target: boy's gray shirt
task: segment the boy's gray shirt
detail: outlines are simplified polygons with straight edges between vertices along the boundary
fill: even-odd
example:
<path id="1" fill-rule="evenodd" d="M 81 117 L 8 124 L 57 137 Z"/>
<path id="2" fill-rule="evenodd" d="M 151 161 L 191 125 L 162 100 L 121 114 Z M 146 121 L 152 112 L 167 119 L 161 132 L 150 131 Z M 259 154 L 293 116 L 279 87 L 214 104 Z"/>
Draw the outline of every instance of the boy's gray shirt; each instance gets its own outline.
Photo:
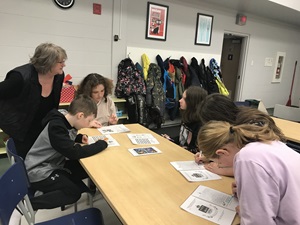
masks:
<path id="1" fill-rule="evenodd" d="M 65 116 L 56 110 L 51 110 L 44 119 L 46 125 L 29 151 L 25 159 L 25 164 L 29 178 L 31 183 L 43 180 L 50 176 L 51 173 L 56 170 L 64 170 L 65 159 L 73 160 L 77 160 L 81 158 L 88 157 L 102 151 L 107 147 L 107 143 L 104 141 L 98 141 L 94 144 L 82 146 L 80 144 L 76 144 L 74 138 L 74 129 L 77 134 L 77 130 L 70 125 Z M 78 136 L 82 138 L 82 134 Z"/>

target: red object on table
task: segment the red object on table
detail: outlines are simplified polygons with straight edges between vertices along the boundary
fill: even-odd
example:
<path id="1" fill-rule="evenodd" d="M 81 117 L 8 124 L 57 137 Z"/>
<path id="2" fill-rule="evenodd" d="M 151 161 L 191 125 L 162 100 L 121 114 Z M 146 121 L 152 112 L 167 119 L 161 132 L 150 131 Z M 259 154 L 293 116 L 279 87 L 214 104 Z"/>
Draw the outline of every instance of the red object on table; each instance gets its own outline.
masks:
<path id="1" fill-rule="evenodd" d="M 75 93 L 75 89 L 73 85 L 67 85 L 62 87 L 61 94 L 60 103 L 69 103 L 74 99 Z"/>

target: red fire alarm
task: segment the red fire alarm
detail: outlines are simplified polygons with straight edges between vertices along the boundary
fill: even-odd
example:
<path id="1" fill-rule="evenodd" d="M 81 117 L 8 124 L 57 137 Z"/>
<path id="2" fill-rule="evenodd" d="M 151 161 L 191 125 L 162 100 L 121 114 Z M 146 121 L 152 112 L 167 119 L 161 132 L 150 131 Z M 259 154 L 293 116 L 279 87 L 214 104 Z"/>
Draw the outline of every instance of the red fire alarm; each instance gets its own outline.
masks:
<path id="1" fill-rule="evenodd" d="M 101 4 L 93 3 L 93 14 L 96 14 L 101 15 Z"/>
<path id="2" fill-rule="evenodd" d="M 236 24 L 241 26 L 245 25 L 247 20 L 247 16 L 241 14 L 237 14 L 236 19 Z"/>

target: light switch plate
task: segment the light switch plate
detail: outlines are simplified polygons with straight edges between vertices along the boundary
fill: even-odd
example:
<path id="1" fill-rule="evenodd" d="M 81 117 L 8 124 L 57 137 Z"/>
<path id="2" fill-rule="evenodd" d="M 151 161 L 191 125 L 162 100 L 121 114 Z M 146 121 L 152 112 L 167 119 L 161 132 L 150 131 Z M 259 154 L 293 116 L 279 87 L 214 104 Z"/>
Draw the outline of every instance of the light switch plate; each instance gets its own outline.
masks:
<path id="1" fill-rule="evenodd" d="M 265 62 L 264 66 L 268 67 L 272 67 L 273 65 L 273 58 L 265 58 Z"/>

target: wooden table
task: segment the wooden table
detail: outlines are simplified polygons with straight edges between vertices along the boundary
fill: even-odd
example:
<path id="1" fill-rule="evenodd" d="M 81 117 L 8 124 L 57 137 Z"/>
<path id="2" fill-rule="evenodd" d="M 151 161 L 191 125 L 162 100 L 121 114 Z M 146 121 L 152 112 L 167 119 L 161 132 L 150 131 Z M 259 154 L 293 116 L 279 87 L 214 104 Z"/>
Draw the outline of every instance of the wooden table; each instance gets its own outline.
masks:
<path id="1" fill-rule="evenodd" d="M 295 142 L 300 143 L 300 123 L 295 122 L 287 120 L 274 117 L 272 117 L 276 124 L 282 131 L 283 133 L 289 141 L 291 141 Z"/>
<path id="2" fill-rule="evenodd" d="M 161 143 L 155 146 L 163 152 L 160 154 L 134 157 L 127 149 L 137 147 L 137 145 L 133 145 L 125 133 L 117 134 L 111 134 L 121 146 L 108 148 L 102 152 L 89 158 L 81 159 L 81 163 L 116 214 L 123 224 L 130 225 L 196 225 L 215 224 L 211 222 L 191 214 L 181 209 L 180 206 L 196 188 L 201 184 L 229 194 L 231 193 L 231 184 L 234 178 L 224 177 L 220 180 L 201 182 L 188 182 L 179 172 L 174 169 L 170 163 L 172 161 L 177 161 L 194 160 L 193 154 L 185 150 L 144 127 L 138 124 L 130 124 L 126 125 L 131 131 L 131 133 L 151 133 Z M 98 129 L 84 129 L 80 132 L 90 135 L 99 135 Z M 239 220 L 236 216 L 233 224 L 238 224 Z"/>

